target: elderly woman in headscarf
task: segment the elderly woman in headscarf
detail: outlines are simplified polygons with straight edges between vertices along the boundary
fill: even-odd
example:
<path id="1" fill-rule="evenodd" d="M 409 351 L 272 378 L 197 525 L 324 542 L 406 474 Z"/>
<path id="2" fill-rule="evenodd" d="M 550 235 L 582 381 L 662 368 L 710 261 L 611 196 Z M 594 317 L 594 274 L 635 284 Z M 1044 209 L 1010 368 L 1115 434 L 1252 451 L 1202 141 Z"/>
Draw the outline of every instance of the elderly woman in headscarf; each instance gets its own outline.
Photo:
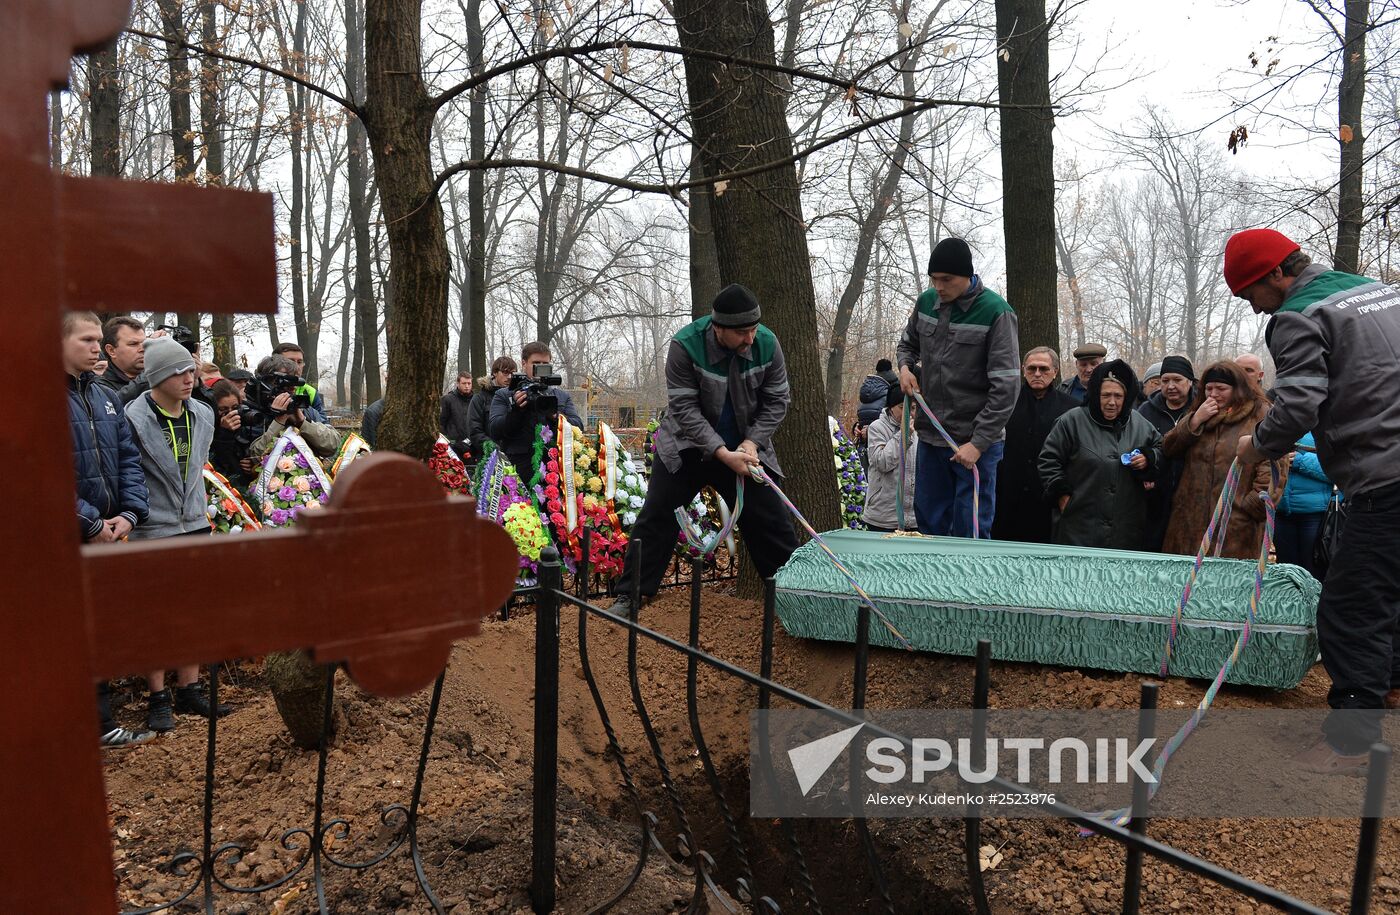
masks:
<path id="1" fill-rule="evenodd" d="M 1182 459 L 1183 464 L 1162 551 L 1194 556 L 1211 518 L 1242 437 L 1251 433 L 1270 408 L 1268 399 L 1246 370 L 1234 361 L 1215 362 L 1202 373 L 1190 411 L 1164 438 L 1164 455 Z M 1258 494 L 1271 490 L 1271 475 L 1268 463 L 1245 465 L 1241 470 L 1241 484 L 1235 496 L 1221 557 L 1257 560 L 1267 512 Z M 1270 493 L 1276 504 L 1286 482 L 1287 461 L 1280 461 L 1279 487 Z"/>
<path id="2" fill-rule="evenodd" d="M 1084 404 L 1061 415 L 1050 432 L 1039 457 L 1039 469 L 1047 497 L 1053 505 L 1054 543 L 1100 548 L 1140 549 L 1146 530 L 1147 490 L 1151 488 L 1161 456 L 1161 436 L 1152 423 L 1132 408 L 1141 388 L 1128 363 L 1116 360 L 1099 365 L 1090 377 Z"/>

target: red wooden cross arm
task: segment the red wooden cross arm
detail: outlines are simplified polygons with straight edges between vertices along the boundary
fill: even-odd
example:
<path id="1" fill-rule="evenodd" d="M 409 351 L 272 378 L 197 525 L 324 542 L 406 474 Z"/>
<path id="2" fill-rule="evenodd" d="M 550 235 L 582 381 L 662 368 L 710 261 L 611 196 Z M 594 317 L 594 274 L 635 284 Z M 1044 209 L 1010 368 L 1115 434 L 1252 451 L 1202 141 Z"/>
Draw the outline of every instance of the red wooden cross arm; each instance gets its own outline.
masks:
<path id="1" fill-rule="evenodd" d="M 426 468 L 402 456 L 370 455 L 347 470 L 325 512 L 304 518 L 296 530 L 214 538 L 198 544 L 131 544 L 81 548 L 78 542 L 71 435 L 62 379 L 60 318 L 64 309 L 272 312 L 277 308 L 271 198 L 235 191 L 62 178 L 48 169 L 46 92 L 67 82 L 70 55 L 112 39 L 125 22 L 130 0 L 5 0 L 0 40 L 0 321 L 6 332 L 6 357 L 0 360 L 0 630 L 0 807 L 8 824 L 0 833 L 0 912 L 109 913 L 117 909 L 92 686 L 96 677 L 283 649 L 308 648 L 319 661 L 346 661 L 352 676 L 372 691 L 399 694 L 429 683 L 445 662 L 452 640 L 475 632 L 480 618 L 504 601 L 514 576 L 515 553 L 505 532 L 476 518 L 470 501 L 446 496 Z M 149 584 L 174 567 L 211 597 L 179 596 Z M 219 575 L 227 569 L 253 570 L 254 592 Z M 336 569 L 338 581 L 308 571 L 317 565 Z"/>

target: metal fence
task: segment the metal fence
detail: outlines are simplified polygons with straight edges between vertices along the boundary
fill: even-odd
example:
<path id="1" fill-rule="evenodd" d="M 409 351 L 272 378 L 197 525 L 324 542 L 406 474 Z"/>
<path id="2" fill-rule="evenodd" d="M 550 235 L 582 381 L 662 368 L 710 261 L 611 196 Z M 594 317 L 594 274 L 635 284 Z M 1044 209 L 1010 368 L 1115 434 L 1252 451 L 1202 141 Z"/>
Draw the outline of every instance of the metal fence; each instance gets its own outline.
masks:
<path id="1" fill-rule="evenodd" d="M 756 878 L 745 813 L 732 807 L 709 747 L 696 696 L 699 667 L 752 687 L 757 709 L 768 710 L 776 700 L 816 711 L 910 745 L 910 741 L 774 680 L 775 590 L 771 579 L 765 584 L 759 671 L 750 671 L 699 648 L 705 580 L 733 571 L 733 563 L 706 572 L 702 563 L 685 563 L 690 596 L 687 638 L 683 641 L 640 624 L 635 581 L 630 613 L 623 617 L 589 601 L 602 595 L 585 559 L 566 591 L 563 567 L 553 549 L 546 551 L 538 586 L 519 596 L 534 604 L 536 646 L 530 900 L 536 913 L 552 912 L 556 904 L 556 815 L 559 792 L 559 732 L 561 629 L 564 613 L 576 613 L 578 660 L 636 826 L 636 860 L 629 873 L 619 873 L 617 890 L 594 903 L 589 913 L 604 913 L 632 895 L 649 861 L 661 861 L 691 885 L 690 912 L 715 904 L 732 912 L 780 913 L 779 899 L 793 899 L 792 907 L 815 912 L 842 911 L 842 903 L 826 898 L 809 864 L 810 853 L 793 821 L 779 820 L 767 854 L 781 856 L 781 868 L 768 867 L 766 877 Z M 433 685 L 413 782 L 404 799 L 381 808 L 380 847 L 355 849 L 348 821 L 327 808 L 327 761 L 332 737 L 335 669 L 326 670 L 326 692 L 311 823 L 287 825 L 278 838 L 282 848 L 300 853 L 285 874 L 262 884 L 239 883 L 234 870 L 248 849 L 236 841 L 213 845 L 219 720 L 208 721 L 201 833 L 196 850 L 176 853 L 163 869 L 186 882 L 176 898 L 123 915 L 195 909 L 212 914 L 219 898 L 246 898 L 274 892 L 309 873 L 319 911 L 328 912 L 326 876 L 336 870 L 366 871 L 396 856 L 408 857 L 427 904 L 438 914 L 446 911 L 429 883 L 418 841 L 419 811 L 445 673 Z M 1326 910 L 1148 837 L 1147 782 L 1135 783 L 1131 822 L 1122 828 L 1060 803 L 1050 805 L 1061 816 L 1123 847 L 1126 864 L 1122 890 L 1124 913 L 1137 913 L 1142 896 L 1142 864 L 1146 855 L 1285 912 L 1319 914 Z M 637 654 L 642 638 L 685 663 L 688 736 L 698 756 L 705 805 L 687 803 L 685 786 L 675 775 L 641 687 Z M 595 674 L 589 655 L 590 635 L 596 625 L 626 632 L 628 696 L 608 695 Z M 1349 911 L 1355 915 L 1369 911 L 1381 820 L 1362 816 Z M 867 884 L 861 891 L 876 911 L 897 912 L 881 856 L 864 818 L 849 824 L 858 836 Z M 982 822 L 971 809 L 963 824 L 966 908 L 984 915 L 991 911 L 978 857 Z M 620 707 L 635 717 L 645 736 L 644 755 L 659 776 L 659 784 L 646 785 L 622 746 L 613 720 Z M 853 656 L 852 710 L 864 709 L 868 676 L 870 613 L 860 608 Z M 1366 810 L 1382 809 L 1390 751 L 1379 744 L 1371 750 Z M 971 707 L 987 709 L 990 689 L 990 643 L 979 642 Z M 1157 686 L 1142 684 L 1139 734 L 1153 734 Z M 654 806 L 659 804 L 673 826 L 674 850 L 667 850 Z M 844 821 L 813 821 L 802 832 L 843 829 Z M 216 666 L 210 673 L 210 700 L 217 703 L 221 676 Z M 1013 792 L 1025 787 L 998 777 L 987 784 Z M 982 731 L 973 731 L 974 754 L 984 746 Z M 708 849 L 696 824 L 714 839 Z M 717 857 L 731 865 L 721 872 Z"/>

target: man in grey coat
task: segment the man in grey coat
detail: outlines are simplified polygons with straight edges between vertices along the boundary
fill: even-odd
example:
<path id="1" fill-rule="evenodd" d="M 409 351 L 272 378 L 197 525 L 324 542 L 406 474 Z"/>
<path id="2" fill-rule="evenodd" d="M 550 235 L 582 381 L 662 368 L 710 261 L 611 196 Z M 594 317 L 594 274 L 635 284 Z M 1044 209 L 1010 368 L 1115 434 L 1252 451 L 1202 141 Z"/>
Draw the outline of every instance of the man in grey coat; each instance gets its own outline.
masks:
<path id="1" fill-rule="evenodd" d="M 203 475 L 214 433 L 214 416 L 211 407 L 192 397 L 197 380 L 197 362 L 185 348 L 169 337 L 154 337 L 144 341 L 145 375 L 151 389 L 128 404 L 125 411 L 140 456 L 149 494 L 149 516 L 131 533 L 132 540 L 157 539 L 189 535 L 208 536 L 211 529 L 207 514 Z M 149 691 L 147 727 L 160 733 L 174 729 L 174 710 L 207 716 L 214 713 L 198 684 L 199 668 L 195 664 L 178 669 L 176 696 L 165 685 L 165 670 L 151 672 L 147 677 Z"/>

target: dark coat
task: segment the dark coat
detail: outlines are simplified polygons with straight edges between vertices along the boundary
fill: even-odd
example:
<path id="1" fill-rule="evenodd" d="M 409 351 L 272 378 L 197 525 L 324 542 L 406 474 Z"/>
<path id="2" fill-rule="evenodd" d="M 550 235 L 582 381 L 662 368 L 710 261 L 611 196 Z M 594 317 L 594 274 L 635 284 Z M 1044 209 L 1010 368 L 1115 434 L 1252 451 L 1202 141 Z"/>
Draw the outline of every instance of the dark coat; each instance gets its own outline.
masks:
<path id="1" fill-rule="evenodd" d="M 1156 486 L 1148 495 L 1148 508 L 1147 527 L 1143 547 L 1147 551 L 1161 551 L 1171 511 L 1172 501 L 1182 473 L 1183 461 L 1178 457 L 1164 456 L 1158 470 Z M 1174 413 L 1169 409 L 1160 390 L 1138 408 L 1138 412 L 1148 419 L 1164 438 L 1175 426 L 1178 421 L 1190 413 L 1190 401 Z"/>
<path id="2" fill-rule="evenodd" d="M 1139 550 L 1144 537 L 1146 518 L 1146 483 L 1152 482 L 1161 456 L 1161 436 L 1147 419 L 1132 409 L 1138 388 L 1132 369 L 1118 359 L 1097 366 L 1087 387 L 1084 404 L 1061 415 L 1048 435 L 1038 463 L 1047 497 L 1054 505 L 1063 494 L 1071 497 L 1064 510 L 1053 509 L 1055 543 L 1100 548 Z M 1127 397 L 1120 415 L 1113 422 L 1104 418 L 1099 407 L 1099 396 L 1103 381 L 1110 373 L 1126 387 Z M 1120 456 L 1138 449 L 1147 459 L 1147 468 L 1139 472 L 1123 464 Z"/>
<path id="3" fill-rule="evenodd" d="M 148 513 L 148 495 L 139 451 L 135 443 L 119 397 L 112 389 L 98 382 L 94 373 L 85 373 L 79 378 L 67 377 L 68 401 L 76 477 L 78 522 L 81 536 L 87 541 L 98 534 L 105 519 L 124 514 L 134 527 L 147 519 Z"/>
<path id="4" fill-rule="evenodd" d="M 857 412 L 857 420 L 861 425 L 868 426 L 877 420 L 882 414 L 886 406 L 887 393 L 890 387 L 898 384 L 898 377 L 892 372 L 866 375 L 859 390 L 859 406 Z"/>
<path id="5" fill-rule="evenodd" d="M 150 388 L 149 384 L 144 372 L 139 375 L 134 379 L 130 379 L 113 363 L 109 363 L 108 368 L 97 380 L 115 392 L 123 406 L 130 403 Z"/>
<path id="6" fill-rule="evenodd" d="M 470 441 L 472 454 L 479 459 L 484 452 L 486 442 L 492 439 L 488 432 L 491 404 L 498 386 L 484 379 L 478 379 L 475 390 L 468 409 L 467 437 Z"/>
<path id="7" fill-rule="evenodd" d="M 442 397 L 440 404 L 440 430 L 445 437 L 455 444 L 470 439 L 469 427 L 470 409 L 474 399 L 473 395 L 462 395 L 455 387 Z"/>
<path id="8" fill-rule="evenodd" d="M 362 417 L 360 436 L 372 448 L 377 448 L 377 429 L 382 419 L 384 407 L 384 399 L 382 398 L 367 406 Z"/>
<path id="9" fill-rule="evenodd" d="M 1183 459 L 1183 471 L 1175 493 L 1162 551 L 1187 555 L 1196 554 L 1236 454 L 1240 437 L 1251 433 L 1269 409 L 1269 403 L 1245 401 L 1216 415 L 1196 434 L 1191 431 L 1189 413 L 1164 439 L 1164 453 Z M 1282 461 L 1279 487 L 1271 492 L 1269 464 L 1246 465 L 1242 470 L 1241 485 L 1235 498 L 1221 557 L 1257 560 L 1267 513 L 1257 493 L 1269 491 L 1276 503 L 1286 485 L 1287 465 Z"/>
<path id="10" fill-rule="evenodd" d="M 529 468 L 529 458 L 533 451 L 536 430 L 545 417 L 537 410 L 529 407 L 516 408 L 512 393 L 508 388 L 497 388 L 492 397 L 488 427 L 492 438 L 517 467 L 518 472 L 533 477 L 533 468 Z M 551 387 L 548 392 L 558 398 L 558 414 L 564 416 L 569 423 L 580 429 L 585 428 L 568 392 L 561 387 Z"/>
<path id="11" fill-rule="evenodd" d="M 1076 401 L 1053 386 L 1040 398 L 1036 398 L 1024 381 L 1015 408 L 1007 425 L 1003 456 L 997 468 L 996 510 L 992 530 L 992 539 L 1039 543 L 1049 543 L 1051 538 L 1051 505 L 1046 501 L 1038 466 L 1039 457 L 1047 436 L 1059 417 L 1079 405 Z"/>

